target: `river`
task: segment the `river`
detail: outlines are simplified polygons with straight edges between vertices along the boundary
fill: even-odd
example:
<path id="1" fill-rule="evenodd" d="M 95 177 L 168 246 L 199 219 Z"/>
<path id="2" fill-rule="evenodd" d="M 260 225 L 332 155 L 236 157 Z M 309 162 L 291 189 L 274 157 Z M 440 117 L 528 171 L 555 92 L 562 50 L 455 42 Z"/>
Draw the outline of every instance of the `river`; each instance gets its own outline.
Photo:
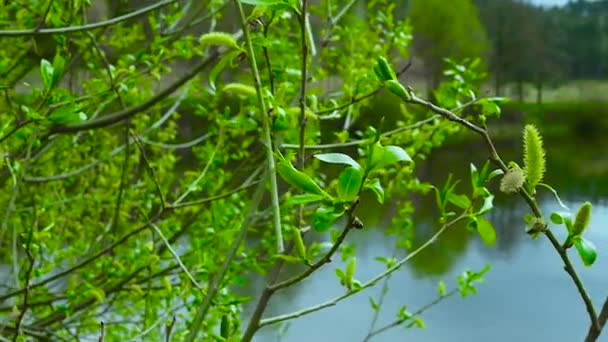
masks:
<path id="1" fill-rule="evenodd" d="M 371 341 L 565 341 L 582 341 L 590 324 L 582 301 L 556 253 L 543 235 L 534 241 L 525 233 L 522 218 L 528 211 L 520 197 L 497 194 L 494 210 L 487 216 L 497 230 L 497 245 L 488 248 L 476 235 L 458 227 L 446 233 L 424 253 L 419 255 L 392 276 L 388 284 L 389 290 L 384 301 L 376 328 L 393 321 L 400 307 L 406 305 L 411 313 L 437 298 L 437 283 L 441 280 L 446 282 L 448 290 L 457 286 L 456 277 L 467 269 L 480 270 L 487 264 L 492 265 L 485 277 L 486 283 L 477 286 L 478 293 L 464 298 L 454 296 L 429 309 L 421 316 L 425 323 L 425 329 L 397 327 L 375 337 Z M 605 146 L 597 142 L 561 138 L 547 141 L 548 159 L 547 182 L 556 188 L 567 206 L 575 211 L 583 201 L 590 200 L 594 205 L 590 228 L 584 235 L 598 247 L 598 259 L 591 268 L 584 267 L 573 249 L 570 256 L 598 309 L 608 294 L 608 227 L 608 159 Z M 382 281 L 374 287 L 359 293 L 334 306 L 291 321 L 286 327 L 272 326 L 262 328 L 255 341 L 363 341 L 369 330 L 373 314 L 368 296 L 378 299 L 382 286 Z M 344 293 L 334 272 L 336 266 L 344 267 L 338 257 L 332 263 L 314 274 L 308 280 L 274 295 L 265 317 L 296 311 L 327 300 Z M 419 165 L 417 174 L 421 180 L 440 184 L 446 179 L 448 170 L 464 180 L 461 188 L 463 192 L 470 188 L 468 174 L 470 160 L 480 166 L 485 155 L 483 148 L 476 143 L 462 143 L 438 149 L 427 161 Z M 352 234 L 349 240 L 357 245 L 357 265 L 356 278 L 363 282 L 384 270 L 384 265 L 374 259 L 378 255 L 390 256 L 393 252 L 393 243 L 384 233 L 383 219 L 370 219 L 379 223 Z M 414 217 L 417 241 L 422 241 L 436 230 L 432 193 L 417 204 L 417 212 Z M 519 138 L 500 142 L 497 147 L 504 157 L 521 159 Z M 555 210 L 562 210 L 552 195 L 541 190 L 539 197 L 540 206 L 547 215 Z M 251 282 L 244 292 L 256 299 L 265 281 L 260 278 Z M 563 242 L 565 230 L 561 225 L 552 229 Z M 390 206 L 378 216 L 392 215 L 395 209 Z M 249 318 L 252 307 L 245 309 L 244 318 Z M 608 333 L 604 332 L 599 341 L 608 341 Z M 279 337 L 281 329 L 286 332 Z"/>

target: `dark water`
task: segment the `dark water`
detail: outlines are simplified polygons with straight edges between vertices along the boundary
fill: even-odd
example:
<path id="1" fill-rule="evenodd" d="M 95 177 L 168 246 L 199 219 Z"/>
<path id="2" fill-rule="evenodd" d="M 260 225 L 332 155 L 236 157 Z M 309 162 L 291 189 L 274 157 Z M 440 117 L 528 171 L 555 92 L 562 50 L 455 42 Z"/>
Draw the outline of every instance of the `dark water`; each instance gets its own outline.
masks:
<path id="1" fill-rule="evenodd" d="M 495 208 L 488 217 L 497 229 L 497 244 L 492 247 L 485 246 L 477 236 L 460 227 L 446 233 L 424 253 L 417 256 L 393 275 L 388 284 L 389 288 L 376 328 L 380 327 L 394 320 L 399 309 L 405 304 L 411 313 L 437 298 L 437 281 L 444 280 L 449 290 L 457 286 L 456 277 L 466 269 L 479 270 L 489 263 L 492 269 L 486 274 L 486 283 L 477 286 L 478 294 L 464 298 L 453 296 L 424 313 L 425 329 L 397 327 L 375 337 L 376 341 L 582 341 L 588 328 L 588 318 L 584 305 L 568 275 L 563 270 L 561 261 L 544 236 L 532 241 L 525 233 L 522 218 L 528 209 L 519 198 L 498 194 L 495 203 Z M 585 235 L 598 247 L 598 259 L 593 267 L 585 268 L 574 251 L 570 252 L 572 259 L 597 307 L 601 306 L 608 293 L 608 157 L 602 144 L 563 139 L 548 142 L 548 172 L 546 181 L 557 189 L 566 205 L 575 210 L 586 199 L 594 204 L 591 226 Z M 263 328 L 255 341 L 362 341 L 369 330 L 373 314 L 368 297 L 378 298 L 382 285 L 381 281 L 374 287 L 359 293 L 334 306 L 291 321 L 283 337 L 277 338 L 278 325 Z M 296 311 L 326 301 L 345 292 L 334 273 L 335 266 L 345 267 L 336 257 L 334 262 L 316 273 L 306 281 L 275 295 L 265 317 Z M 423 180 L 441 184 L 449 171 L 464 180 L 460 191 L 468 191 L 469 158 L 480 166 L 486 151 L 475 143 L 442 148 L 418 168 L 418 175 Z M 392 240 L 384 234 L 382 222 L 394 213 L 394 208 L 389 207 L 377 217 L 367 219 L 379 223 L 351 235 L 349 241 L 357 245 L 357 278 L 363 283 L 384 270 L 384 265 L 373 259 L 377 256 L 391 256 L 394 250 Z M 416 204 L 416 241 L 421 242 L 435 230 L 433 202 L 424 199 Z M 498 147 L 505 160 L 520 159 L 518 139 L 499 143 Z M 560 209 L 553 196 L 543 192 L 539 199 L 544 214 Z M 248 295 L 257 296 L 263 285 L 263 279 L 257 279 L 247 289 Z M 564 227 L 552 227 L 561 240 L 565 237 Z M 599 341 L 608 341 L 607 331 Z"/>

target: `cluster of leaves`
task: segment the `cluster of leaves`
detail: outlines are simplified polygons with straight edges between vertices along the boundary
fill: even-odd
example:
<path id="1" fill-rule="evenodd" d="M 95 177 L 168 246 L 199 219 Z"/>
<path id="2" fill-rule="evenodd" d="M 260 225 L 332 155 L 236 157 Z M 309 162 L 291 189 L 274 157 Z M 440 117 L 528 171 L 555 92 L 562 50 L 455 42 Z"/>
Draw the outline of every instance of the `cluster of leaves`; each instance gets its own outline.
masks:
<path id="1" fill-rule="evenodd" d="M 106 326 L 106 339 L 128 340 L 145 331 L 146 339 L 159 340 L 164 333 L 151 327 L 176 315 L 173 338 L 185 338 L 193 317 L 230 249 L 251 203 L 250 186 L 259 179 L 265 113 L 259 111 L 258 88 L 247 67 L 248 53 L 239 33 L 217 32 L 216 27 L 227 27 L 232 17 L 224 14 L 224 1 L 214 1 L 201 5 L 164 1 L 148 12 L 129 18 L 130 10 L 120 5 L 103 13 L 92 1 L 50 2 L 12 1 L 0 11 L 2 29 L 43 30 L 25 35 L 0 35 L 0 42 L 7 47 L 0 52 L 1 99 L 0 128 L 2 226 L 0 232 L 0 262 L 10 270 L 2 276 L 1 309 L 10 324 L 0 328 L 11 334 L 20 315 L 26 328 L 56 337 L 97 335 L 99 319 L 108 323 L 130 317 L 133 323 Z M 332 229 L 362 192 L 370 192 L 381 205 L 394 195 L 422 189 L 413 172 L 413 157 L 422 159 L 456 130 L 437 121 L 395 134 L 385 135 L 382 127 L 367 127 L 365 133 L 352 128 L 371 101 L 354 100 L 379 88 L 369 57 L 398 52 L 397 62 L 407 58 L 411 34 L 410 22 L 395 17 L 395 3 L 384 0 L 368 1 L 366 20 L 345 11 L 342 18 L 327 17 L 344 9 L 334 2 L 310 6 L 311 21 L 332 22 L 328 27 L 314 27 L 307 34 L 312 52 L 306 97 L 304 141 L 300 141 L 301 109 L 299 105 L 301 74 L 300 40 L 285 36 L 284 32 L 300 32 L 299 3 L 291 1 L 246 1 L 252 41 L 261 77 L 260 92 L 273 117 L 272 136 L 281 184 L 281 220 L 287 239 L 295 242 L 295 261 L 311 263 L 326 249 L 327 242 L 307 242 L 296 222 L 296 207 L 303 206 L 303 220 L 318 232 L 331 231 L 332 243 L 338 241 L 338 230 Z M 276 237 L 268 227 L 270 220 L 261 208 L 249 230 L 260 244 L 239 247 L 200 330 L 208 337 L 227 340 L 242 333 L 240 315 L 244 301 L 229 286 L 243 284 L 254 273 L 265 273 L 276 261 L 274 250 Z M 290 153 L 281 146 L 357 140 L 365 140 L 354 153 L 317 153 L 307 165 L 293 166 Z M 346 287 L 355 287 L 355 246 L 344 242 L 341 252 L 348 264 L 340 280 Z M 162 92 L 206 59 L 212 61 L 199 69 L 204 71 L 185 86 Z M 125 17 L 121 20 L 91 29 L 61 30 L 65 27 L 79 27 L 100 17 Z M 394 124 L 400 128 L 417 122 L 417 116 L 404 110 Z M 408 220 L 413 210 L 410 201 L 402 200 L 398 220 Z M 408 231 L 396 223 L 391 233 L 402 243 L 409 241 Z M 86 126 L 132 110 L 114 125 Z M 334 178 L 334 164 L 345 165 Z M 328 90 L 326 80 L 339 81 Z M 198 19 L 193 13 L 212 13 Z M 26 299 L 22 289 L 29 286 Z"/>

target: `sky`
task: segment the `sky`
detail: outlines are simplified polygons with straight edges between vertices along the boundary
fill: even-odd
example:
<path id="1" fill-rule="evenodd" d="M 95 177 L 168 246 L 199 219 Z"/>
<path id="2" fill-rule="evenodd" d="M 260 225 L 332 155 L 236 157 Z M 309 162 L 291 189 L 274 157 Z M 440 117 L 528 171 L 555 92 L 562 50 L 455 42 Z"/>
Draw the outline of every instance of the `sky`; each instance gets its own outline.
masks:
<path id="1" fill-rule="evenodd" d="M 534 4 L 551 6 L 556 5 L 562 5 L 568 2 L 568 0 L 531 0 L 530 2 L 534 3 Z"/>

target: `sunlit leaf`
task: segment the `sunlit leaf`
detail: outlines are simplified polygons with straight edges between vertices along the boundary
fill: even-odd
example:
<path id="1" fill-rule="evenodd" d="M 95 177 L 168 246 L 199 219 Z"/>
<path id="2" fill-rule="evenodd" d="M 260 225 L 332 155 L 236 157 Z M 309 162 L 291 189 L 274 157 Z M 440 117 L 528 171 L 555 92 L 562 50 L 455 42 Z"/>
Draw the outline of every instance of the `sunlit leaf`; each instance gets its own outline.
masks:
<path id="1" fill-rule="evenodd" d="M 54 71 L 53 67 L 49 61 L 45 59 L 42 59 L 40 64 L 40 68 L 41 78 L 44 86 L 47 91 L 51 90 L 51 89 L 53 85 L 53 71 Z"/>
<path id="2" fill-rule="evenodd" d="M 372 190 L 376 196 L 376 198 L 380 204 L 384 204 L 384 190 L 378 178 L 375 178 L 365 184 L 364 188 Z"/>
<path id="3" fill-rule="evenodd" d="M 574 245 L 581 259 L 585 266 L 591 266 L 595 261 L 597 257 L 596 247 L 592 242 L 580 236 L 573 240 Z"/>
<path id="4" fill-rule="evenodd" d="M 355 199 L 359 192 L 363 178 L 362 171 L 359 169 L 352 167 L 348 167 L 340 174 L 338 182 L 338 186 L 337 190 L 339 198 L 344 201 L 349 202 Z"/>
<path id="5" fill-rule="evenodd" d="M 357 169 L 361 168 L 359 164 L 349 156 L 345 154 L 339 153 L 327 153 L 323 154 L 317 154 L 313 156 L 318 159 L 327 163 L 340 164 L 344 164 L 349 165 Z"/>
<path id="6" fill-rule="evenodd" d="M 470 199 L 466 196 L 467 195 L 461 194 L 459 195 L 452 192 L 450 192 L 447 197 L 447 199 L 449 202 L 462 209 L 466 209 L 470 207 L 471 203 Z"/>

